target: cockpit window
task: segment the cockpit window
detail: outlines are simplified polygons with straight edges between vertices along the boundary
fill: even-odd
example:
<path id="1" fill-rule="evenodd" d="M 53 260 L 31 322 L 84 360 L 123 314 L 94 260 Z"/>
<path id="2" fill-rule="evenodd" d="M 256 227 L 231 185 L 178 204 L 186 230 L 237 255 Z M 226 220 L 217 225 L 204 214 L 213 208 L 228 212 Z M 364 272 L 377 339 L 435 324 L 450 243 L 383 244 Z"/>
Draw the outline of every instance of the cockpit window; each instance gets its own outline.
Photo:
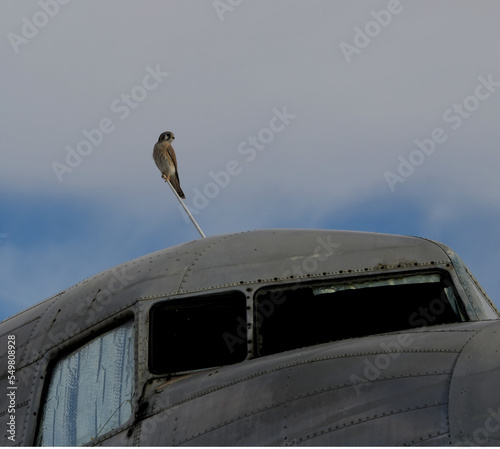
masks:
<path id="1" fill-rule="evenodd" d="M 246 318 L 246 296 L 240 292 L 234 292 L 198 298 L 191 298 L 184 300 L 175 300 L 162 302 L 152 307 L 150 314 L 150 340 L 149 363 L 151 372 L 158 374 L 169 374 L 237 363 L 245 359 L 247 355 Z"/>
<path id="2" fill-rule="evenodd" d="M 302 347 L 338 340 L 396 331 L 417 327 L 458 322 L 466 320 L 449 279 L 442 273 L 423 274 L 360 280 L 360 279 L 324 284 L 298 284 L 286 287 L 263 289 L 256 294 L 255 319 L 257 326 L 257 353 L 262 356 Z"/>
<path id="3" fill-rule="evenodd" d="M 36 444 L 44 446 L 79 446 L 85 444 L 122 425 L 132 416 L 132 400 L 134 392 L 134 374 L 135 370 L 134 353 L 134 338 L 133 323 L 130 322 L 100 336 L 58 361 L 52 371 L 49 387 L 47 392 Z"/>

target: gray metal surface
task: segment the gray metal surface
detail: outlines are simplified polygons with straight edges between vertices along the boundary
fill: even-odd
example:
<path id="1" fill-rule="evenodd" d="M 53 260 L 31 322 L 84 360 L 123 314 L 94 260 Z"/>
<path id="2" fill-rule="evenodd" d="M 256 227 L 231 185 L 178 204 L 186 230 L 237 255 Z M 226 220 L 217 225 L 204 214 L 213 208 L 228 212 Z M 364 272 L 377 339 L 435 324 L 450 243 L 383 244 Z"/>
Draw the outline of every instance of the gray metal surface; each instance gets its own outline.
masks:
<path id="1" fill-rule="evenodd" d="M 149 387 L 145 398 L 150 404 L 151 417 L 161 423 L 162 432 L 148 432 L 146 420 L 143 429 L 138 429 L 135 443 L 159 445 L 220 445 L 228 444 L 259 445 L 384 445 L 399 446 L 420 443 L 432 444 L 433 440 L 443 437 L 449 438 L 448 415 L 448 392 L 455 362 L 464 345 L 475 334 L 477 326 L 465 325 L 437 328 L 424 332 L 419 331 L 343 341 L 256 359 L 238 365 L 189 376 L 172 384 L 158 382 Z"/>
<path id="2" fill-rule="evenodd" d="M 445 247 L 420 238 L 354 232 L 303 230 L 269 230 L 210 237 L 152 253 L 96 275 L 0 324 L 0 423 L 5 430 L 10 419 L 7 410 L 7 337 L 14 334 L 16 343 L 16 445 L 34 445 L 41 404 L 52 364 L 61 356 L 127 319 L 133 318 L 136 335 L 136 383 L 134 401 L 135 418 L 92 443 L 110 445 L 267 445 L 351 445 L 454 444 L 470 440 L 482 444 L 498 441 L 498 433 L 490 420 L 485 424 L 490 408 L 497 412 L 500 401 L 498 394 L 485 392 L 484 385 L 492 390 L 499 363 L 493 329 L 498 329 L 498 321 L 479 322 L 498 315 L 487 299 L 478 300 L 477 291 L 468 286 L 465 271 L 457 275 L 456 261 Z M 472 322 L 335 342 L 248 360 L 241 363 L 170 379 L 153 376 L 148 368 L 149 309 L 160 301 L 234 290 L 243 292 L 251 305 L 253 293 L 261 287 L 316 280 L 420 271 L 424 269 L 440 269 L 449 273 Z M 490 428 L 486 437 L 477 428 Z M 5 437 L 1 444 L 12 445 Z M 475 406 L 475 397 L 482 398 Z"/>
<path id="3" fill-rule="evenodd" d="M 498 383 L 500 376 L 500 327 L 498 323 L 494 323 L 472 337 L 458 358 L 450 388 L 450 425 L 453 445 L 467 445 L 476 446 L 485 445 L 500 446 L 500 397 Z"/>

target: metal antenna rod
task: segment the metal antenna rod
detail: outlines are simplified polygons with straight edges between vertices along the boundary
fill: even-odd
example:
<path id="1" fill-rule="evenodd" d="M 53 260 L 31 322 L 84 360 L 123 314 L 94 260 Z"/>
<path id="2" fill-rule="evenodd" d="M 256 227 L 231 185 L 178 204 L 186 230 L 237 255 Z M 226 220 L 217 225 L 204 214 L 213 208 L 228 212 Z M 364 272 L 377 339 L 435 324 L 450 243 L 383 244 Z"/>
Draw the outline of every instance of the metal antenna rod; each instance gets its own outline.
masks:
<path id="1" fill-rule="evenodd" d="M 191 220 L 193 224 L 203 239 L 206 237 L 202 230 L 190 212 L 187 207 L 179 196 L 177 192 L 172 185 L 168 179 L 168 185 L 170 186 L 176 197 L 180 203 Z"/>

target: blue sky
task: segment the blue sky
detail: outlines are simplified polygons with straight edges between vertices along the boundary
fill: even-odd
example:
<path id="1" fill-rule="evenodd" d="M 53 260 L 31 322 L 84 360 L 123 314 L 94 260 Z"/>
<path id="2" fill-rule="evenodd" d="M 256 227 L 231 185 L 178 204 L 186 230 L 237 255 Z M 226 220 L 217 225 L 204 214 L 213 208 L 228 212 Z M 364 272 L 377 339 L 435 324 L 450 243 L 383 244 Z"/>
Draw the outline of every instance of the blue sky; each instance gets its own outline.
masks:
<path id="1" fill-rule="evenodd" d="M 30 1 L 6 0 L 0 17 L 2 158 L 0 172 L 0 320 L 7 317 L 94 274 L 141 255 L 198 238 L 196 231 L 186 220 L 169 188 L 163 183 L 150 155 L 161 131 L 174 131 L 181 183 L 191 209 L 207 235 L 274 227 L 347 229 L 423 236 L 448 244 L 465 260 L 495 302 L 500 306 L 499 253 L 500 180 L 497 174 L 500 163 L 498 122 L 500 107 L 499 10 L 497 1 L 302 1 L 294 0 L 210 1 L 46 0 Z"/>

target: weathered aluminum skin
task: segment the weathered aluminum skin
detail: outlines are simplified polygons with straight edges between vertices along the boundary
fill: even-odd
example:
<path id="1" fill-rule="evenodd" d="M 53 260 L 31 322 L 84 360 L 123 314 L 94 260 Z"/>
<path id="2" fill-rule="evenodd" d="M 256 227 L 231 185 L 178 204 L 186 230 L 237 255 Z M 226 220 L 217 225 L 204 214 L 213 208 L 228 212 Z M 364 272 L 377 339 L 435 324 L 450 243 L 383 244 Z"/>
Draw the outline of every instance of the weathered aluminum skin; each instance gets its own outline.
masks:
<path id="1" fill-rule="evenodd" d="M 46 381 L 50 375 L 50 365 L 57 357 L 91 339 L 128 317 L 134 318 L 136 331 L 136 394 L 134 400 L 136 415 L 126 425 L 95 440 L 93 444 L 116 445 L 304 445 L 498 444 L 500 436 L 500 393 L 493 382 L 497 379 L 500 360 L 498 353 L 500 328 L 497 312 L 480 300 L 467 282 L 452 252 L 444 246 L 419 238 L 355 232 L 303 230 L 269 230 L 210 237 L 159 251 L 98 274 L 0 323 L 0 422 L 2 433 L 7 427 L 7 336 L 14 335 L 16 340 L 16 445 L 33 445 Z M 170 380 L 154 378 L 147 369 L 149 308 L 158 301 L 237 289 L 246 294 L 250 305 L 254 293 L 259 287 L 327 278 L 338 278 L 403 271 L 417 271 L 427 267 L 448 270 L 472 322 L 341 341 L 249 360 L 234 365 L 191 374 Z M 1 444 L 13 445 L 5 436 Z"/>
<path id="2" fill-rule="evenodd" d="M 131 437 L 135 445 L 227 445 L 384 446 L 423 445 L 498 444 L 500 415 L 495 415 L 494 431 L 484 437 L 469 420 L 469 412 L 478 418 L 478 424 L 484 427 L 490 408 L 496 412 L 500 406 L 500 394 L 492 383 L 483 386 L 482 377 L 498 378 L 500 362 L 494 351 L 483 357 L 496 359 L 496 369 L 490 374 L 461 355 L 469 350 L 473 340 L 496 332 L 496 338 L 490 345 L 500 346 L 500 322 L 476 322 L 430 328 L 412 332 L 389 334 L 327 344 L 247 361 L 241 364 L 188 376 L 173 383 L 158 380 L 148 387 L 145 397 L 149 404 L 148 413 L 151 419 L 143 421 Z M 458 361 L 466 372 L 476 372 L 476 378 L 457 379 L 455 367 Z M 106 443 L 128 444 L 126 436 L 121 435 Z M 464 396 L 463 388 L 476 388 L 471 396 Z M 463 421 L 469 422 L 469 430 L 463 426 Z"/>

